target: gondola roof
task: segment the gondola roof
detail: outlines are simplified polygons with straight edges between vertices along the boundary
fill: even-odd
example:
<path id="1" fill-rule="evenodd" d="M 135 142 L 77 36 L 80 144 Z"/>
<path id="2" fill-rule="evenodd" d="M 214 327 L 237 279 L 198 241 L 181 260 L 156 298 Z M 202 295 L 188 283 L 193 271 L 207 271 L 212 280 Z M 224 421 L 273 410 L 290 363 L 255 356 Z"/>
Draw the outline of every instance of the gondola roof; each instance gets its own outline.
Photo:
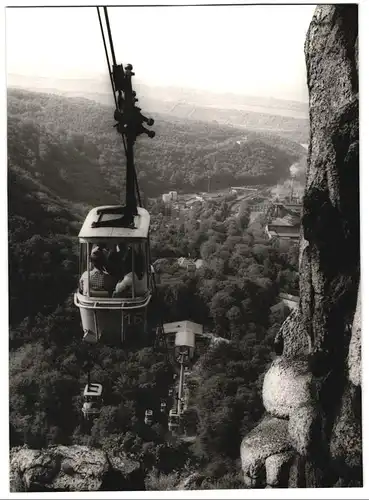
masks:
<path id="1" fill-rule="evenodd" d="M 86 242 L 95 242 L 98 240 L 116 240 L 118 241 L 125 238 L 133 240 L 138 239 L 146 239 L 148 236 L 150 221 L 150 216 L 147 210 L 141 207 L 137 207 L 138 215 L 134 217 L 134 224 L 135 228 L 119 227 L 92 227 L 92 223 L 98 221 L 98 214 L 97 212 L 99 209 L 114 208 L 113 206 L 103 206 L 101 207 L 96 207 L 89 212 L 79 233 L 79 239 Z M 115 214 L 104 214 L 104 221 L 111 220 L 115 220 L 120 217 Z"/>

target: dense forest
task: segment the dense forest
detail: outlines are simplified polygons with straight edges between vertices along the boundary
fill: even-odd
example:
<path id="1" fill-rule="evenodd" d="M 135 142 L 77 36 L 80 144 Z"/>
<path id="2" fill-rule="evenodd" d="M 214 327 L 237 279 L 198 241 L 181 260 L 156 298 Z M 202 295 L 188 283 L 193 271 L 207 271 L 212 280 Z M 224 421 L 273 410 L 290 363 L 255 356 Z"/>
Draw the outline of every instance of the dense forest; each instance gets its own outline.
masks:
<path id="1" fill-rule="evenodd" d="M 90 100 L 79 98 L 70 99 L 50 94 L 34 93 L 23 90 L 9 89 L 8 98 L 9 156 L 13 157 L 14 148 L 22 147 L 22 156 L 28 158 L 33 166 L 34 174 L 45 179 L 46 185 L 52 187 L 59 196 L 78 202 L 99 203 L 102 195 L 112 200 L 120 196 L 124 185 L 123 178 L 124 165 L 121 139 L 114 129 L 113 106 L 104 106 Z M 141 136 L 136 145 L 135 157 L 141 188 L 147 197 L 157 196 L 171 189 L 183 191 L 205 190 L 210 176 L 214 189 L 227 188 L 231 185 L 256 184 L 272 185 L 289 177 L 289 166 L 304 157 L 306 152 L 300 144 L 276 135 L 214 123 L 174 118 L 168 115 L 155 114 L 155 128 L 156 136 L 154 140 Z"/>
<path id="2" fill-rule="evenodd" d="M 250 208 L 244 203 L 237 215 L 232 214 L 228 197 L 196 205 L 183 223 L 164 215 L 159 203 L 152 206 L 152 219 L 156 229 L 152 234 L 152 253 L 160 283 L 155 311 L 160 311 L 164 322 L 188 319 L 203 324 L 205 329 L 228 340 L 210 349 L 204 348 L 190 377 L 191 395 L 188 419 L 194 419 L 197 437 L 193 444 L 168 435 L 166 420 L 160 416 L 159 405 L 173 379 L 173 369 L 166 359 L 165 352 L 142 345 L 130 351 L 101 345 L 94 354 L 96 362 L 91 376 L 104 385 L 105 404 L 90 433 L 86 433 L 81 419 L 82 391 L 85 382 L 86 351 L 82 345 L 79 313 L 73 304 L 72 294 L 78 279 L 76 235 L 88 205 L 118 200 L 117 179 L 121 177 L 121 146 L 112 131 L 109 110 L 98 105 L 46 95 L 17 92 L 9 93 L 9 128 L 8 133 L 9 177 L 10 408 L 11 447 L 23 443 L 37 449 L 52 444 L 81 444 L 123 451 L 140 460 L 147 473 L 147 489 L 164 489 L 172 487 L 194 471 L 201 471 L 197 488 L 224 488 L 243 487 L 239 472 L 239 448 L 241 437 L 255 425 L 263 411 L 260 393 L 261 377 L 271 359 L 271 346 L 276 332 L 288 311 L 270 312 L 281 291 L 297 293 L 297 246 L 288 242 L 266 240 L 260 218 L 250 224 Z M 215 153 L 232 164 L 233 183 L 241 168 L 249 175 L 252 161 L 259 162 L 255 177 L 277 178 L 298 155 L 293 145 L 273 145 L 255 137 L 242 152 L 229 145 L 240 135 L 237 129 L 199 124 L 197 129 L 157 119 L 158 140 L 142 142 L 137 148 L 137 157 L 148 168 L 141 170 L 141 179 L 150 195 L 171 185 L 169 173 L 174 171 L 197 184 L 201 175 L 204 155 Z M 203 266 L 194 274 L 178 266 L 177 257 L 190 255 L 203 260 Z M 143 415 L 146 408 L 153 408 L 156 420 L 152 428 L 144 424 Z"/>
<path id="3" fill-rule="evenodd" d="M 169 120 L 175 118 L 186 122 L 194 120 L 227 125 L 231 124 L 238 128 L 272 133 L 274 137 L 278 136 L 300 143 L 307 144 L 309 135 L 308 104 L 294 101 L 263 97 L 249 96 L 227 93 L 214 93 L 197 89 L 190 89 L 181 87 L 148 85 L 141 81 L 135 76 L 134 83 L 142 108 L 148 113 L 169 115 Z M 39 92 L 55 94 L 67 97 L 82 97 L 106 105 L 112 106 L 112 97 L 106 77 L 62 79 L 35 78 L 29 75 L 20 75 L 8 73 L 8 83 L 9 87 L 25 88 Z"/>

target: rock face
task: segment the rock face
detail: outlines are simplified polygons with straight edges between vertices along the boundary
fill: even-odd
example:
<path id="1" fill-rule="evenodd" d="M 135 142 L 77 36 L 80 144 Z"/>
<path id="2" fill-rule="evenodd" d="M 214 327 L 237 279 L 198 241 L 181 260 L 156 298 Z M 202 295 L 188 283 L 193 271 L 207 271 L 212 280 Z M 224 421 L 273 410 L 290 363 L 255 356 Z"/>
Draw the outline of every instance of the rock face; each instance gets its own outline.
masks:
<path id="1" fill-rule="evenodd" d="M 352 327 L 352 333 L 349 348 L 348 360 L 349 378 L 352 383 L 356 386 L 361 386 L 361 298 L 360 289 L 359 289 L 357 305 L 353 322 Z"/>
<path id="2" fill-rule="evenodd" d="M 123 456 L 110 456 L 101 450 L 89 448 L 85 446 L 57 446 L 42 450 L 33 450 L 26 447 L 12 448 L 10 458 L 10 492 L 81 491 L 99 491 L 144 490 L 144 477 L 139 464 Z"/>
<path id="3" fill-rule="evenodd" d="M 328 371 L 335 364 L 341 362 L 344 354 L 344 332 L 347 323 L 352 323 L 355 307 L 360 276 L 359 203 L 359 134 L 358 111 L 358 72 L 355 48 L 357 44 L 358 22 L 357 5 L 330 5 L 317 7 L 308 32 L 305 47 L 310 109 L 310 138 L 307 175 L 302 215 L 303 240 L 301 244 L 300 273 L 300 306 L 304 325 L 310 337 L 314 355 L 320 370 Z"/>
<path id="4" fill-rule="evenodd" d="M 295 409 L 308 404 L 312 404 L 315 394 L 314 381 L 311 373 L 308 369 L 308 364 L 306 361 L 285 359 L 284 357 L 275 359 L 265 376 L 263 386 L 263 403 L 266 410 L 272 415 L 283 418 L 288 418 Z"/>
<path id="5" fill-rule="evenodd" d="M 307 487 L 362 486 L 361 389 L 361 305 L 359 289 L 360 276 L 358 75 L 358 16 L 357 5 L 333 5 L 320 5 L 316 9 L 306 37 L 305 50 L 310 107 L 310 137 L 306 186 L 303 203 L 300 249 L 300 305 L 284 322 L 275 340 L 275 350 L 279 358 L 275 359 L 265 376 L 263 387 L 263 403 L 268 413 L 264 419 L 241 443 L 241 459 L 245 482 L 248 487 Z M 279 436 L 272 429 L 279 429 Z"/>
<path id="6" fill-rule="evenodd" d="M 302 321 L 301 312 L 298 307 L 291 312 L 291 313 L 286 319 L 283 324 L 275 339 L 275 350 L 278 355 L 282 354 L 286 358 L 290 358 L 305 357 L 310 351 L 310 340 L 307 332 L 305 329 Z M 299 331 L 295 330 L 298 325 Z"/>
<path id="7" fill-rule="evenodd" d="M 267 486 L 272 487 L 287 487 L 288 485 L 289 473 L 291 464 L 294 457 L 294 453 L 290 451 L 271 455 L 265 460 L 266 478 L 266 482 Z"/>
<path id="8" fill-rule="evenodd" d="M 361 421 L 361 392 L 348 381 L 344 391 L 339 409 L 335 417 L 330 443 L 330 450 L 332 458 L 339 469 L 344 476 L 354 476 L 356 480 L 361 480 L 362 468 L 362 457 L 361 450 L 362 444 Z"/>

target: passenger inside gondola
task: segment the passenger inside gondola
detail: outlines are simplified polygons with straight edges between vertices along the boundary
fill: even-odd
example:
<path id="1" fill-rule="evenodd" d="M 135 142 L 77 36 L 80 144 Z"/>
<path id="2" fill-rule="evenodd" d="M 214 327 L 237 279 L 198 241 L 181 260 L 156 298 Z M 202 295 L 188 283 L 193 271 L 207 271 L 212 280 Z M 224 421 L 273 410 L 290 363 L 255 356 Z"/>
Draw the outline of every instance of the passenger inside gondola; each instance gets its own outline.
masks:
<path id="1" fill-rule="evenodd" d="M 107 256 L 107 271 L 116 278 L 119 282 L 124 276 L 131 268 L 131 263 L 132 259 L 130 246 L 126 246 L 122 244 L 118 244 L 113 247 L 109 252 Z M 127 271 L 127 267 L 129 268 Z"/>
<path id="2" fill-rule="evenodd" d="M 107 249 L 102 245 L 96 245 L 92 250 L 90 258 L 92 268 L 89 273 L 90 294 L 95 296 L 95 293 L 106 292 L 111 295 L 115 287 L 117 280 L 106 270 L 107 256 Z M 80 292 L 84 295 L 88 295 L 88 271 L 85 271 L 81 277 L 80 282 Z"/>
<path id="3" fill-rule="evenodd" d="M 143 296 L 147 293 L 148 288 L 147 285 L 147 277 L 144 253 L 139 249 L 135 250 L 131 247 L 128 252 L 123 264 L 123 275 L 116 285 L 115 290 L 112 296 L 118 298 L 122 297 Z M 132 259 L 134 269 L 132 272 Z M 133 252 L 133 258 L 131 257 Z M 132 292 L 132 287 L 133 289 L 133 295 Z"/>

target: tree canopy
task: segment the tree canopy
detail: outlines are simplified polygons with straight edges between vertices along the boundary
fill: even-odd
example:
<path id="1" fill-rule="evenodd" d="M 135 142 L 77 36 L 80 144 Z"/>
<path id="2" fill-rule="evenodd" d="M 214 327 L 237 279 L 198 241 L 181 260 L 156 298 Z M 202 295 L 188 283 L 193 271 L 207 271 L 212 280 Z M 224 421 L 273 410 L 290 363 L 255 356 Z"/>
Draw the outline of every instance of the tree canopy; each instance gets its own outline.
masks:
<path id="1" fill-rule="evenodd" d="M 271 348 L 275 333 L 286 316 L 286 311 L 270 312 L 280 292 L 297 293 L 298 250 L 293 244 L 269 241 L 259 227 L 250 223 L 250 207 L 244 202 L 236 214 L 232 209 L 233 200 L 226 196 L 197 205 L 183 220 L 164 214 L 158 199 L 153 203 L 151 247 L 155 270 L 159 280 L 157 301 L 149 307 L 149 316 L 152 326 L 160 314 L 164 322 L 188 319 L 203 324 L 205 331 L 225 339 L 217 345 L 207 341 L 197 343 L 195 363 L 189 376 L 190 397 L 185 423 L 196 435 L 195 443 L 190 444 L 168 435 L 166 418 L 160 412 L 160 402 L 168 396 L 168 390 L 173 384 L 173 367 L 167 364 L 165 353 L 144 344 L 128 351 L 120 347 L 100 346 L 96 352 L 96 362 L 90 377 L 103 384 L 105 405 L 88 434 L 81 419 L 82 393 L 85 382 L 86 351 L 83 345 L 79 314 L 73 303 L 72 294 L 78 280 L 76 236 L 87 208 L 93 204 L 115 202 L 120 195 L 121 157 L 119 141 L 110 130 L 109 110 L 84 100 L 70 100 L 48 95 L 12 91 L 9 96 L 9 286 L 10 308 L 10 410 L 11 446 L 25 443 L 35 448 L 56 444 L 80 443 L 124 451 L 138 458 L 151 475 L 151 485 L 162 482 L 162 476 L 202 469 L 204 487 L 237 485 L 238 455 L 241 436 L 255 425 L 263 410 L 259 395 L 262 375 L 271 359 Z M 138 145 L 137 163 L 143 165 L 140 180 L 150 194 L 182 183 L 190 189 L 201 185 L 204 161 L 222 183 L 242 181 L 243 176 L 268 179 L 271 183 L 292 160 L 293 154 L 254 136 L 243 150 L 232 145 L 240 130 L 221 126 L 198 124 L 191 126 L 158 120 L 160 142 Z M 201 267 L 194 271 L 179 266 L 178 259 L 189 255 L 193 259 L 202 259 Z M 146 408 L 154 409 L 155 423 L 151 428 L 143 422 Z M 212 163 L 215 157 L 221 168 Z M 83 136 L 78 130 L 87 129 Z"/>

